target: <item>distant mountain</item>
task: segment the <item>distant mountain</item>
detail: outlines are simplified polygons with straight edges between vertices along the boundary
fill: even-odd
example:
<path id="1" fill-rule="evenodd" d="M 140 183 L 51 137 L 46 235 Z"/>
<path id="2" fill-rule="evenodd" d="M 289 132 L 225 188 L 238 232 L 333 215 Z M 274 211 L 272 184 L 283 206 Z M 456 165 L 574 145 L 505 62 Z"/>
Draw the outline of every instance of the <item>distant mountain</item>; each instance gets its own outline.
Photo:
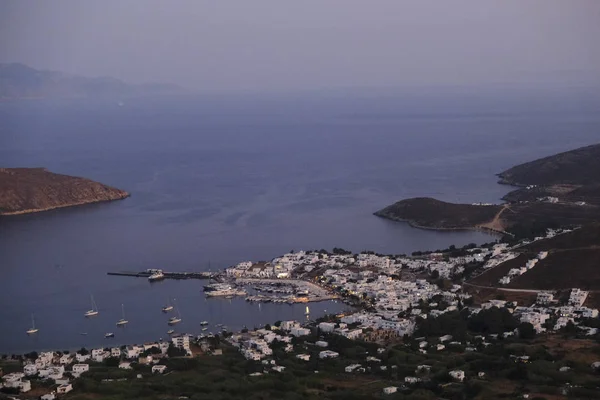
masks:
<path id="1" fill-rule="evenodd" d="M 128 84 L 120 80 L 109 77 L 97 77 L 93 78 L 67 74 L 60 72 L 35 69 L 20 63 L 0 63 L 0 99 L 45 98 L 96 97 L 122 97 L 150 95 L 175 94 L 185 92 L 182 88 L 176 85 L 159 83 L 136 85 Z"/>

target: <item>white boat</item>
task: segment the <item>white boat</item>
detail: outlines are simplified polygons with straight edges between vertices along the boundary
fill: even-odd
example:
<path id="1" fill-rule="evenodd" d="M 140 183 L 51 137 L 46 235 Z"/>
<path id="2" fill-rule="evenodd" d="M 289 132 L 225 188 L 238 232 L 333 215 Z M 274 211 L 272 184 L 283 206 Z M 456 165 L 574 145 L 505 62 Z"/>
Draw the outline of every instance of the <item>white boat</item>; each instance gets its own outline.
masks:
<path id="1" fill-rule="evenodd" d="M 173 305 L 171 305 L 170 300 L 169 298 L 167 304 L 167 305 L 162 308 L 162 312 L 166 312 L 165 313 L 170 311 L 173 310 Z"/>
<path id="2" fill-rule="evenodd" d="M 306 306 L 305 316 L 306 314 L 307 316 L 310 315 L 310 311 L 308 306 Z"/>
<path id="3" fill-rule="evenodd" d="M 207 329 L 209 328 L 206 327 L 202 328 L 202 331 L 207 331 Z"/>
<path id="4" fill-rule="evenodd" d="M 175 333 L 176 332 L 172 329 L 171 329 L 167 331 L 168 332 L 166 333 L 170 335 Z"/>
<path id="5" fill-rule="evenodd" d="M 97 306 L 93 297 L 94 296 L 90 294 L 92 307 L 90 311 L 89 309 L 84 315 L 85 317 L 89 317 L 98 315 L 98 311 Z"/>
<path id="6" fill-rule="evenodd" d="M 115 324 L 118 326 L 123 326 L 127 324 L 128 322 L 129 321 L 125 319 L 124 306 L 122 303 L 122 318 Z"/>
<path id="7" fill-rule="evenodd" d="M 232 296 L 244 296 L 248 293 L 245 292 L 247 291 L 230 288 L 232 289 L 214 290 L 213 290 L 206 292 L 206 296 L 209 297 L 216 297 L 221 296 L 225 297 Z"/>
<path id="8" fill-rule="evenodd" d="M 165 278 L 165 275 L 164 275 L 162 270 L 158 269 L 160 270 L 149 270 L 147 271 L 152 273 L 151 274 L 148 278 L 149 281 L 151 282 L 161 280 Z"/>
<path id="9" fill-rule="evenodd" d="M 208 321 L 203 321 L 199 324 L 203 326 L 204 326 L 209 324 Z"/>
<path id="10" fill-rule="evenodd" d="M 31 315 L 32 321 L 32 327 L 28 330 L 25 332 L 28 334 L 33 334 L 37 333 L 39 329 L 38 330 L 35 326 L 35 322 L 33 314 Z"/>
<path id="11" fill-rule="evenodd" d="M 174 317 L 169 318 L 168 324 L 170 325 L 174 325 L 182 321 L 180 314 L 178 309 L 176 309 L 177 316 L 172 316 Z M 175 304 L 175 300 L 174 298 L 174 302 Z"/>
<path id="12" fill-rule="evenodd" d="M 111 333 L 106 333 L 105 336 L 105 338 L 114 338 L 114 333 L 110 332 Z"/>

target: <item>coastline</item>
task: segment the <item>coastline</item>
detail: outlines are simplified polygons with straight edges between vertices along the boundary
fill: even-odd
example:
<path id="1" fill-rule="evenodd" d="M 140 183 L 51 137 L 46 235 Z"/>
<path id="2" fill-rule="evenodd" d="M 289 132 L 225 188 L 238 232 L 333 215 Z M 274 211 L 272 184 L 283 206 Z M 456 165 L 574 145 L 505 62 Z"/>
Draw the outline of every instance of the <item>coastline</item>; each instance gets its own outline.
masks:
<path id="1" fill-rule="evenodd" d="M 43 212 L 58 209 L 66 208 L 71 207 L 76 207 L 91 204 L 109 202 L 123 200 L 131 196 L 130 193 L 125 192 L 125 195 L 112 199 L 90 200 L 86 200 L 84 201 L 50 207 L 35 209 L 30 209 L 22 210 L 11 212 L 0 212 L 0 217 L 5 216 L 13 216 L 29 214 Z"/>
<path id="2" fill-rule="evenodd" d="M 377 216 L 377 217 L 396 222 L 400 222 L 408 224 L 412 228 L 435 231 L 446 231 L 450 232 L 455 231 L 459 232 L 464 231 L 475 231 L 494 234 L 501 235 L 507 234 L 507 232 L 499 231 L 492 228 L 485 227 L 481 226 L 459 227 L 455 227 L 451 228 L 447 227 L 436 227 L 426 226 L 420 225 L 414 222 L 414 220 L 385 216 L 381 214 L 375 213 L 373 215 Z"/>

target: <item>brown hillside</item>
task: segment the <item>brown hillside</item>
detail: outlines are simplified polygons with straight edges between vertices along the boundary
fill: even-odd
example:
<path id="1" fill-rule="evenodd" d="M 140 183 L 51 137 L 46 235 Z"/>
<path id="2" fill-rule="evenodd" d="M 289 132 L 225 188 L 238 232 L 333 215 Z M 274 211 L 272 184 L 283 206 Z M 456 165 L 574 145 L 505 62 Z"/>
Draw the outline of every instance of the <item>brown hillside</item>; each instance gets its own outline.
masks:
<path id="1" fill-rule="evenodd" d="M 129 196 L 127 192 L 84 178 L 70 176 L 52 173 L 43 168 L 0 168 L 0 215 L 22 214 L 43 211 L 58 208 L 99 202 L 123 199 Z"/>

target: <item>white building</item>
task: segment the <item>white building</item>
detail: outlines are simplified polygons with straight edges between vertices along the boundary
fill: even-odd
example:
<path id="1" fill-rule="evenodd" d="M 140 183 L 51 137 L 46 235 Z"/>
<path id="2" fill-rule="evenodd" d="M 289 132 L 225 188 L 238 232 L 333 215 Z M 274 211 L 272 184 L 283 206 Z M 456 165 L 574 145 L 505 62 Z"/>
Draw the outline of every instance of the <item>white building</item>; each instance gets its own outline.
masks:
<path id="1" fill-rule="evenodd" d="M 85 372 L 89 371 L 89 364 L 81 363 L 77 363 L 79 364 L 74 364 L 72 367 L 72 371 L 73 375 L 79 376 L 81 374 Z"/>
<path id="2" fill-rule="evenodd" d="M 38 371 L 37 366 L 34 364 L 29 364 L 24 366 L 23 371 L 26 376 L 29 376 L 36 375 Z"/>
<path id="3" fill-rule="evenodd" d="M 111 357 L 120 357 L 121 355 L 121 349 L 119 348 L 111 348 L 110 353 Z"/>
<path id="4" fill-rule="evenodd" d="M 175 347 L 186 350 L 186 352 L 191 353 L 190 344 L 190 337 L 187 335 L 176 335 L 172 337 L 172 342 Z"/>
<path id="5" fill-rule="evenodd" d="M 360 368 L 361 368 L 361 364 L 352 364 L 345 367 L 345 372 L 350 373 Z"/>
<path id="6" fill-rule="evenodd" d="M 449 372 L 449 375 L 454 379 L 461 382 L 464 381 L 465 377 L 465 375 L 464 371 L 460 370 L 453 370 Z"/>
<path id="7" fill-rule="evenodd" d="M 340 332 L 341 335 L 349 339 L 354 340 L 359 338 L 362 334 L 362 329 L 358 328 L 357 329 L 351 330 L 349 330 L 345 329 Z"/>
<path id="8" fill-rule="evenodd" d="M 123 361 L 119 364 L 118 368 L 120 369 L 124 369 L 127 370 L 132 369 L 131 364 L 130 362 Z"/>
<path id="9" fill-rule="evenodd" d="M 166 365 L 156 365 L 152 366 L 152 373 L 156 373 L 163 374 L 167 367 L 166 366 Z"/>
<path id="10" fill-rule="evenodd" d="M 65 394 L 73 390 L 73 388 L 71 384 L 64 384 L 57 387 L 57 393 L 60 394 Z"/>
<path id="11" fill-rule="evenodd" d="M 335 323 L 325 322 L 321 322 L 318 326 L 321 331 L 329 333 L 329 332 L 333 332 L 336 326 L 336 324 Z"/>
<path id="12" fill-rule="evenodd" d="M 588 292 L 584 291 L 581 290 L 577 288 L 573 288 L 571 291 L 569 299 L 569 304 L 576 306 L 582 306 L 585 301 L 588 295 Z"/>
<path id="13" fill-rule="evenodd" d="M 301 336 L 305 336 L 310 334 L 310 330 L 306 328 L 300 327 L 294 327 L 290 330 L 290 334 L 297 337 Z"/>
<path id="14" fill-rule="evenodd" d="M 391 386 L 383 388 L 383 393 L 388 395 L 391 394 L 396 393 L 398 388 L 394 386 Z"/>
<path id="15" fill-rule="evenodd" d="M 554 297 L 553 293 L 544 291 L 541 291 L 537 293 L 536 303 L 543 305 L 546 305 L 552 303 L 554 299 Z"/>
<path id="16" fill-rule="evenodd" d="M 316 341 L 315 344 L 316 346 L 324 348 L 328 347 L 328 342 L 324 341 Z"/>
<path id="17" fill-rule="evenodd" d="M 282 321 L 280 325 L 280 329 L 287 331 L 290 331 L 292 328 L 297 327 L 300 325 L 297 321 Z"/>
<path id="18" fill-rule="evenodd" d="M 72 356 L 68 354 L 65 354 L 60 357 L 59 362 L 61 364 L 66 365 L 70 364 L 73 360 L 73 358 Z"/>
<path id="19" fill-rule="evenodd" d="M 89 353 L 84 355 L 85 354 L 76 353 L 75 358 L 76 356 L 76 361 L 80 363 L 90 360 L 91 356 Z"/>
<path id="20" fill-rule="evenodd" d="M 323 359 L 330 358 L 335 358 L 339 356 L 339 353 L 332 351 L 328 350 L 324 350 L 319 353 L 319 358 Z"/>

